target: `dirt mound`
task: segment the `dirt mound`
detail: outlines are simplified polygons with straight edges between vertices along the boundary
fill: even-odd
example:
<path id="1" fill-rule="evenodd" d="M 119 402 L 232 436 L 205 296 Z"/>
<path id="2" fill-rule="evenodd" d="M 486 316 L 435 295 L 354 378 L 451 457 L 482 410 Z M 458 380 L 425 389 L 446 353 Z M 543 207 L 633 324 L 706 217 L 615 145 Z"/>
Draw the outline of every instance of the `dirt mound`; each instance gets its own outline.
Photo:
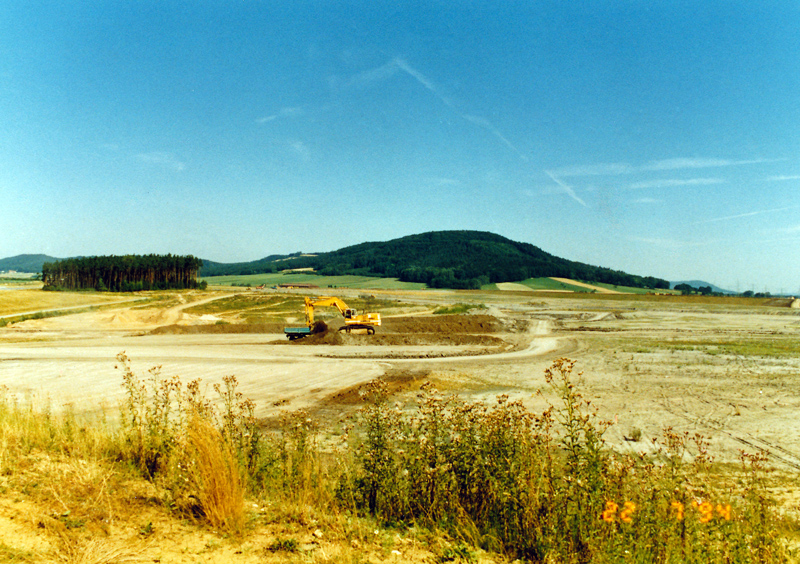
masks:
<path id="1" fill-rule="evenodd" d="M 283 333 L 284 324 L 274 323 L 268 323 L 264 324 L 224 324 L 202 325 L 179 325 L 175 324 L 159 327 L 151 331 L 149 334 L 154 335 L 196 334 L 266 334 Z"/>
<path id="2" fill-rule="evenodd" d="M 434 315 L 432 316 L 416 316 L 383 318 L 380 332 L 385 333 L 402 333 L 406 334 L 429 333 L 492 333 L 497 331 L 500 325 L 497 319 L 490 315 Z"/>
<path id="3" fill-rule="evenodd" d="M 423 382 L 428 381 L 431 372 L 427 370 L 406 370 L 398 369 L 396 370 L 390 370 L 381 378 L 387 385 L 387 391 L 390 397 L 395 394 L 411 390 L 418 389 Z M 325 398 L 320 404 L 324 406 L 332 404 L 341 405 L 360 405 L 368 401 L 368 397 L 365 397 L 369 388 L 369 384 L 360 384 L 337 391 Z"/>
<path id="4" fill-rule="evenodd" d="M 291 345 L 339 345 L 343 344 L 343 337 L 338 331 L 330 329 L 325 330 L 325 331 L 313 334 L 303 338 L 290 341 Z"/>

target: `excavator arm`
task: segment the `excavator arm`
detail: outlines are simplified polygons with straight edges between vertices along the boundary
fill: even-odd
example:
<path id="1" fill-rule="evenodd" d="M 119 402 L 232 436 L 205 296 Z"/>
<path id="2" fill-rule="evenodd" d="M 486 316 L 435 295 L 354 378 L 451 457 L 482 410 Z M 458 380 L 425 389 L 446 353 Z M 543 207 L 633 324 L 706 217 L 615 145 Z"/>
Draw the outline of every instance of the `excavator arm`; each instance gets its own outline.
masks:
<path id="1" fill-rule="evenodd" d="M 305 299 L 306 319 L 309 326 L 314 324 L 314 308 L 319 307 L 332 306 L 339 310 L 339 311 L 346 320 L 356 316 L 356 311 L 348 306 L 344 301 L 337 297 L 326 297 L 315 300 L 306 297 Z"/>

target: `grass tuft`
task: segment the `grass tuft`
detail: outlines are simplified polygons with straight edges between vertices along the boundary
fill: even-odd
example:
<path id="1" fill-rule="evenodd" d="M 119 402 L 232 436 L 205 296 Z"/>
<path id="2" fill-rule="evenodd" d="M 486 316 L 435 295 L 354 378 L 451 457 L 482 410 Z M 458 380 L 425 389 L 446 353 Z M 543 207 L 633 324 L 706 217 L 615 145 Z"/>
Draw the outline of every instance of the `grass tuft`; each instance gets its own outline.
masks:
<path id="1" fill-rule="evenodd" d="M 193 417 L 189 425 L 186 455 L 187 473 L 189 481 L 189 487 L 197 493 L 200 508 L 212 527 L 234 534 L 241 534 L 245 522 L 243 489 L 239 473 L 239 466 L 229 444 L 224 441 L 221 433 L 214 428 L 208 421 L 199 417 Z"/>

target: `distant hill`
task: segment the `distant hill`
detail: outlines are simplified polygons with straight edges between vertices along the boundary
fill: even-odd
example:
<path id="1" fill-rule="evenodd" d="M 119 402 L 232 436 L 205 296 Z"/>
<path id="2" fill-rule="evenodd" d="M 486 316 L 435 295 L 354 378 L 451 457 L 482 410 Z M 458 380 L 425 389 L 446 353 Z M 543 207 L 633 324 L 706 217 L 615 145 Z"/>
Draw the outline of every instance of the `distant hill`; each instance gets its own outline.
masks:
<path id="1" fill-rule="evenodd" d="M 249 263 L 230 265 L 212 264 L 201 269 L 200 276 L 210 276 L 214 273 L 237 274 L 250 274 L 296 268 L 312 268 L 320 275 L 354 275 L 398 278 L 403 281 L 424 283 L 431 287 L 472 289 L 488 283 L 517 281 L 539 277 L 561 277 L 626 286 L 666 289 L 670 286 L 668 281 L 580 263 L 556 257 L 530 244 L 517 242 L 489 232 L 469 231 L 435 231 L 382 242 L 367 242 L 327 253 L 287 256 L 270 261 L 270 257 Z"/>
<path id="2" fill-rule="evenodd" d="M 281 263 L 294 257 L 301 257 L 302 253 L 297 253 L 290 255 L 271 255 L 255 261 L 238 263 L 221 263 L 207 260 L 203 260 L 203 264 L 199 272 L 199 276 L 204 277 L 213 276 L 236 275 L 245 275 L 276 272 L 287 267 L 281 264 Z"/>
<path id="3" fill-rule="evenodd" d="M 255 261 L 240 263 L 221 263 L 205 260 L 197 275 L 202 277 L 267 273 L 299 268 L 310 268 L 320 275 L 353 275 L 396 278 L 408 282 L 420 282 L 435 288 L 475 289 L 490 283 L 522 281 L 529 278 L 550 277 L 563 277 L 582 281 L 643 288 L 666 289 L 671 286 L 668 281 L 649 276 L 643 276 L 572 261 L 552 255 L 533 245 L 514 241 L 493 233 L 477 231 L 435 231 L 400 238 L 384 242 L 367 242 L 330 252 L 313 254 L 271 255 Z M 44 255 L 22 255 L 0 260 L 0 270 L 16 270 L 20 272 L 41 272 L 43 262 L 62 260 Z"/>
<path id="4" fill-rule="evenodd" d="M 670 288 L 673 289 L 678 285 L 682 284 L 686 284 L 695 288 L 706 287 L 710 287 L 713 293 L 730 294 L 736 294 L 736 292 L 720 288 L 710 283 L 704 281 L 698 280 L 689 280 L 687 281 L 676 281 L 670 282 Z"/>
<path id="5" fill-rule="evenodd" d="M 0 272 L 13 270 L 18 272 L 33 273 L 41 272 L 42 266 L 45 262 L 53 262 L 62 259 L 40 254 L 23 254 L 12 257 L 0 259 Z"/>

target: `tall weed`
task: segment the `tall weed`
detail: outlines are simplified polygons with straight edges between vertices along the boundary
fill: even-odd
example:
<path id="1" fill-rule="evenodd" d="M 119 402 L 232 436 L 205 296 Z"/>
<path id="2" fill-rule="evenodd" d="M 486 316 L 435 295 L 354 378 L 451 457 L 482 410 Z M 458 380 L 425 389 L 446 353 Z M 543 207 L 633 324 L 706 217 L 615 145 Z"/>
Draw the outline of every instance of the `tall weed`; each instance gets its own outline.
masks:
<path id="1" fill-rule="evenodd" d="M 120 456 L 134 464 L 145 477 L 157 482 L 165 489 L 165 502 L 182 512 L 204 516 L 212 526 L 234 532 L 240 531 L 243 525 L 244 477 L 256 474 L 261 456 L 259 433 L 254 415 L 254 404 L 237 391 L 238 382 L 234 376 L 224 377 L 222 385 L 213 386 L 221 401 L 221 413 L 202 393 L 200 380 L 194 380 L 184 387 L 178 377 L 162 378 L 159 367 L 149 370 L 149 378 L 142 382 L 132 369 L 130 360 L 124 352 L 116 358 L 122 366 L 126 397 L 121 409 Z"/>

